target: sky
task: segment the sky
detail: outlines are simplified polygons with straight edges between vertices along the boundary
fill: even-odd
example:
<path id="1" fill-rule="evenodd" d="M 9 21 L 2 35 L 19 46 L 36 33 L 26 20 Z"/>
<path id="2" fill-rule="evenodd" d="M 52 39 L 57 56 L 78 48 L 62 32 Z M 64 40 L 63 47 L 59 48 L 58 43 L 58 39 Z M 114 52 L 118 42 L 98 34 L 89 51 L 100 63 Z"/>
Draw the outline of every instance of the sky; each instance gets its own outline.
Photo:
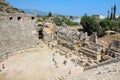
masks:
<path id="1" fill-rule="evenodd" d="M 120 0 L 5 0 L 8 2 L 13 6 L 20 9 L 35 9 L 40 10 L 45 12 L 49 12 L 65 15 L 79 16 L 83 16 L 85 14 L 90 15 L 101 14 L 105 16 L 107 16 L 108 12 L 107 14 L 108 10 L 111 10 L 111 7 L 114 6 L 115 3 L 117 7 L 117 13 L 115 14 L 120 15 Z"/>

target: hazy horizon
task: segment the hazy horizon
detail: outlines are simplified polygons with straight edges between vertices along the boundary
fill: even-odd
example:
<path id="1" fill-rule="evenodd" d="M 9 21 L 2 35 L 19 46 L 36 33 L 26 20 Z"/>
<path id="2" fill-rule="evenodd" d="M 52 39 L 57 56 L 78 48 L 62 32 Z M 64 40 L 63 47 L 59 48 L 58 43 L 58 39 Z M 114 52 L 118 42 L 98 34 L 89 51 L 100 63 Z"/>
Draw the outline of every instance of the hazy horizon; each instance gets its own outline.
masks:
<path id="1" fill-rule="evenodd" d="M 89 15 L 97 14 L 101 14 L 107 16 L 108 9 L 109 10 L 111 10 L 111 7 L 114 6 L 115 3 L 117 7 L 117 13 L 115 14 L 120 15 L 120 1 L 118 0 L 108 0 L 110 1 L 106 0 L 86 0 L 82 1 L 78 0 L 74 1 L 76 0 L 64 0 L 66 1 L 60 0 L 36 0 L 37 1 L 29 0 L 5 0 L 8 2 L 13 6 L 20 9 L 35 9 L 45 12 L 49 12 L 65 15 L 80 16 L 81 16 L 85 14 L 86 12 Z"/>

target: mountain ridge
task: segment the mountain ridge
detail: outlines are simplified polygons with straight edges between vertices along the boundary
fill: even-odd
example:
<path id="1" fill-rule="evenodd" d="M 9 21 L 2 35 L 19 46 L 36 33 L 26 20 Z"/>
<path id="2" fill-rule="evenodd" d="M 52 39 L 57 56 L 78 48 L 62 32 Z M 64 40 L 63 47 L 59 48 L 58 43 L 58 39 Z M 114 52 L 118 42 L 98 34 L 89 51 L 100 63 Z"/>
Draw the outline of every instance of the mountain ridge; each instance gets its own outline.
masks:
<path id="1" fill-rule="evenodd" d="M 41 11 L 43 10 L 31 9 L 19 9 L 21 10 L 28 14 L 36 15 L 43 16 L 47 16 L 49 12 Z M 52 13 L 53 16 L 57 16 L 61 14 L 56 13 Z"/>
<path id="2" fill-rule="evenodd" d="M 48 15 L 48 13 L 40 10 L 34 9 L 20 9 L 23 11 L 28 14 L 37 15 L 44 16 Z"/>

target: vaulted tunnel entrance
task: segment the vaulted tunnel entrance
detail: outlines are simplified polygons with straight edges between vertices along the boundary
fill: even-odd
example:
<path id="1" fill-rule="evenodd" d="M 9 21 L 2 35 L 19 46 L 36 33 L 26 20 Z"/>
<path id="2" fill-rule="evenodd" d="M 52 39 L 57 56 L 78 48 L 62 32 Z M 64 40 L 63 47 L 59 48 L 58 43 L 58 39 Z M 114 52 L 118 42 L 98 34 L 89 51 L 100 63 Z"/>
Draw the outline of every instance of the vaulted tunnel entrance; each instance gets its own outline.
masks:
<path id="1" fill-rule="evenodd" d="M 38 37 L 39 39 L 43 39 L 43 28 L 40 28 L 38 31 Z"/>

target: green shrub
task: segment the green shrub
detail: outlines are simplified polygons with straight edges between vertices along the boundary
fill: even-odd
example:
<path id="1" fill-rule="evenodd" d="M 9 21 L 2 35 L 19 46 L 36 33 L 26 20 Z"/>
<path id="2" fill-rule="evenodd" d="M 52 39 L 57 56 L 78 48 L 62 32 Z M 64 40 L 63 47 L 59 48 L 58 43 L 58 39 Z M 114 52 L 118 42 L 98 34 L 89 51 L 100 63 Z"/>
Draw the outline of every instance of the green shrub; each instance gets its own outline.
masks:
<path id="1" fill-rule="evenodd" d="M 43 20 L 38 19 L 37 22 L 43 22 Z"/>
<path id="2" fill-rule="evenodd" d="M 17 8 L 13 8 L 13 10 L 17 11 L 21 11 Z"/>
<path id="3" fill-rule="evenodd" d="M 73 22 L 69 20 L 64 22 L 66 23 L 65 24 L 69 25 L 70 26 L 74 26 L 79 24 L 77 22 Z"/>

